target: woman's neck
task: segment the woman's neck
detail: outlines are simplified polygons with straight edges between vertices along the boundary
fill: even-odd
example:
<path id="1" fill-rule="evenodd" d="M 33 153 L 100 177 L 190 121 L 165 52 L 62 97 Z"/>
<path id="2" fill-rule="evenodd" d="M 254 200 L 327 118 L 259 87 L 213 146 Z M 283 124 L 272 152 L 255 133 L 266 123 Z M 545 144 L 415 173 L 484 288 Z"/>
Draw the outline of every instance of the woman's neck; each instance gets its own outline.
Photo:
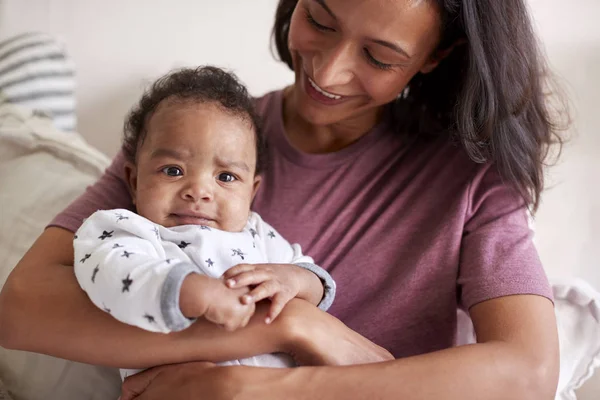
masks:
<path id="1" fill-rule="evenodd" d="M 305 120 L 296 110 L 292 87 L 288 87 L 283 94 L 283 117 L 284 125 L 287 137 L 294 147 L 301 151 L 314 154 L 331 153 L 341 150 L 346 147 L 355 142 L 370 131 L 380 120 L 382 113 L 382 109 L 377 110 L 329 125 L 315 125 Z"/>

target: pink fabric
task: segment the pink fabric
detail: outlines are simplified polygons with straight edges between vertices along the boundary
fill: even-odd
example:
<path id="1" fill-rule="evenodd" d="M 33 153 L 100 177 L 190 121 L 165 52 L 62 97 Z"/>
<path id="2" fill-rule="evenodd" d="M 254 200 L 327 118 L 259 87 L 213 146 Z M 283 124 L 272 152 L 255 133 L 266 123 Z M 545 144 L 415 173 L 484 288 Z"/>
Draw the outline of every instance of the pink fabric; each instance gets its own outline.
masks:
<path id="1" fill-rule="evenodd" d="M 334 276 L 338 288 L 335 302 L 329 311 L 352 328 L 400 357 L 428 352 L 453 346 L 455 338 L 457 307 L 469 308 L 477 303 L 497 297 L 518 294 L 532 294 L 552 298 L 550 287 L 531 239 L 525 206 L 515 191 L 503 183 L 493 166 L 476 164 L 446 138 L 428 138 L 409 144 L 382 123 L 355 143 L 337 153 L 320 155 L 301 153 L 287 141 L 282 120 L 282 92 L 273 92 L 258 100 L 258 107 L 265 120 L 265 131 L 269 145 L 268 168 L 252 208 L 291 242 L 301 243 L 303 251 Z M 75 232 L 83 219 L 98 209 L 133 208 L 123 178 L 123 155 L 119 153 L 103 178 L 55 219 L 52 224 Z"/>

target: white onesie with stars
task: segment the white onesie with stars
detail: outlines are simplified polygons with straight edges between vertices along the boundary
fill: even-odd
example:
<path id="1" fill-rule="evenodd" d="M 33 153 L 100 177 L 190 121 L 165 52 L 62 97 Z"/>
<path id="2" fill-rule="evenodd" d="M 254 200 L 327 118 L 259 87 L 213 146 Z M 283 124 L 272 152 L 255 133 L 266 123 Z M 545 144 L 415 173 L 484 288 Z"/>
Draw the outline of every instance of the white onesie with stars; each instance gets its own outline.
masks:
<path id="1" fill-rule="evenodd" d="M 324 297 L 318 307 L 327 311 L 335 295 L 335 283 L 327 272 L 315 265 L 311 257 L 303 255 L 299 245 L 290 243 L 282 237 L 256 213 L 252 212 L 245 227 L 241 232 L 227 232 L 205 226 L 189 225 L 166 228 L 128 210 L 117 209 L 98 211 L 87 219 L 76 233 L 74 241 L 75 260 L 74 264 L 77 280 L 94 304 L 120 321 L 150 331 L 167 333 L 187 328 L 194 322 L 182 314 L 179 307 L 179 294 L 183 280 L 189 273 L 198 273 L 219 279 L 227 269 L 241 263 L 258 263 L 295 264 L 314 272 L 324 283 Z M 261 355 L 221 364 L 284 367 L 293 365 L 289 357 L 281 355 Z M 139 370 L 128 370 L 128 375 Z"/>

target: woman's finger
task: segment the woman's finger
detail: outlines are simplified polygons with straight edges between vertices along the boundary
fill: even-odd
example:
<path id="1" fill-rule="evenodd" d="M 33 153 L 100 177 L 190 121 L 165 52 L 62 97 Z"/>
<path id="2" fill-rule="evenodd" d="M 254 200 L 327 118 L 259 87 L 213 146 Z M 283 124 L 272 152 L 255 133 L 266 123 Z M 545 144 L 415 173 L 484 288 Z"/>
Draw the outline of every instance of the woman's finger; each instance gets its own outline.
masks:
<path id="1" fill-rule="evenodd" d="M 128 377 L 124 381 L 121 389 L 122 391 L 119 400 L 132 400 L 138 398 L 148 387 L 156 376 L 160 374 L 162 370 L 162 367 L 156 367 Z"/>
<path id="2" fill-rule="evenodd" d="M 223 279 L 228 279 L 240 274 L 241 273 L 249 271 L 256 269 L 256 264 L 239 264 L 227 270 L 223 275 Z"/>
<path id="3" fill-rule="evenodd" d="M 242 287 L 254 285 L 258 285 L 273 278 L 273 274 L 270 270 L 260 269 L 251 271 L 243 272 L 230 278 L 225 281 L 227 286 L 230 288 L 237 287 Z"/>

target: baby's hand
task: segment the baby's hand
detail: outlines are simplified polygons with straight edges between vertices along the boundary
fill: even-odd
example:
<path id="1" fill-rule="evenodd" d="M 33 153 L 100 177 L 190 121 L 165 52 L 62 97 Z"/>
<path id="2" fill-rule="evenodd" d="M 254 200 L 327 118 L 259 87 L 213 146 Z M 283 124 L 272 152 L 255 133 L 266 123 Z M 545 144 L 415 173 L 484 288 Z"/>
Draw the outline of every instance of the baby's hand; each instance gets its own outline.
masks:
<path id="1" fill-rule="evenodd" d="M 248 288 L 228 288 L 223 281 L 219 279 L 214 279 L 213 290 L 210 291 L 211 298 L 207 303 L 207 307 L 204 314 L 204 318 L 224 328 L 228 331 L 233 331 L 246 326 L 251 318 L 255 311 L 255 303 L 251 302 L 247 303 L 242 303 L 241 298 L 249 292 Z"/>
<path id="2" fill-rule="evenodd" d="M 292 264 L 240 264 L 226 271 L 223 278 L 229 288 L 252 287 L 251 291 L 240 298 L 244 304 L 252 304 L 267 298 L 271 300 L 271 307 L 265 322 L 270 323 L 278 316 L 286 304 L 295 297 L 307 299 L 311 297 L 321 299 L 323 294 L 322 284 L 318 277 L 311 272 L 305 269 Z"/>

